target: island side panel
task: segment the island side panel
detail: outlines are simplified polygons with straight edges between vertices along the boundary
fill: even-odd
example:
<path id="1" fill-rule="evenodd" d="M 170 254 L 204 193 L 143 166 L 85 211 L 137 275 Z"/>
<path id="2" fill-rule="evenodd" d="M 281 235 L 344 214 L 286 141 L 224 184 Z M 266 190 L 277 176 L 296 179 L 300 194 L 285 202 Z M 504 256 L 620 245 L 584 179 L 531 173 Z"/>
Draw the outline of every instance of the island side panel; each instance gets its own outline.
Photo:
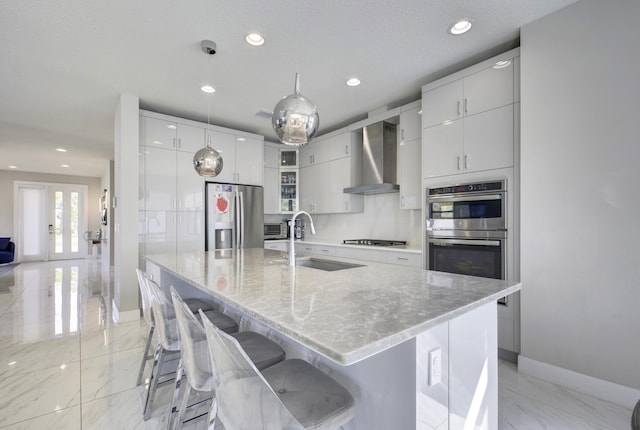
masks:
<path id="1" fill-rule="evenodd" d="M 416 428 L 422 430 L 437 430 L 448 429 L 449 413 L 449 323 L 445 322 L 419 334 L 416 338 Z M 430 376 L 430 371 L 434 365 L 430 363 L 430 352 L 440 351 L 440 379 L 439 383 Z"/>
<path id="2" fill-rule="evenodd" d="M 449 328 L 449 429 L 472 429 L 493 430 L 498 429 L 498 379 L 497 334 L 497 305 L 494 301 L 473 310 L 450 321 Z"/>

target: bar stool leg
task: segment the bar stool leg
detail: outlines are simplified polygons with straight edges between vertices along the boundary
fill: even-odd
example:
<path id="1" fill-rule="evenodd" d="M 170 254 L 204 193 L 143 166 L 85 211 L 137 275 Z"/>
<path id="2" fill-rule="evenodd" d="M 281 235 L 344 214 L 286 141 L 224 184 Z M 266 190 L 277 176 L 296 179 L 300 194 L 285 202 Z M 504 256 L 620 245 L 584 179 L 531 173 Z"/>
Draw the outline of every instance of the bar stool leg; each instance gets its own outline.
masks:
<path id="1" fill-rule="evenodd" d="M 208 415 L 208 425 L 207 430 L 214 430 L 215 428 L 216 421 L 217 415 L 217 398 L 214 393 L 214 395 Z"/>
<path id="2" fill-rule="evenodd" d="M 184 375 L 184 369 L 182 359 L 180 359 L 176 375 L 173 398 L 172 399 L 170 414 L 168 422 L 168 430 L 178 429 L 178 424 L 177 417 L 181 411 L 180 412 L 181 396 L 182 382 Z"/>
<path id="3" fill-rule="evenodd" d="M 141 385 L 145 367 L 148 360 L 154 357 L 149 355 L 149 351 L 151 347 L 151 344 L 154 331 L 154 326 L 149 326 L 149 330 L 145 348 L 143 353 L 143 357 L 138 376 L 136 382 L 136 387 Z"/>
<path id="4" fill-rule="evenodd" d="M 191 390 L 191 386 L 187 383 L 183 391 L 176 422 L 175 430 L 180 430 L 182 429 L 185 413 L 189 406 L 189 399 Z"/>
<path id="5" fill-rule="evenodd" d="M 160 369 L 162 365 L 164 354 L 164 349 L 159 342 L 155 352 L 154 361 L 147 391 L 147 395 L 144 408 L 143 415 L 145 421 L 149 419 L 151 415 L 151 408 L 155 394 L 157 388 Z"/>

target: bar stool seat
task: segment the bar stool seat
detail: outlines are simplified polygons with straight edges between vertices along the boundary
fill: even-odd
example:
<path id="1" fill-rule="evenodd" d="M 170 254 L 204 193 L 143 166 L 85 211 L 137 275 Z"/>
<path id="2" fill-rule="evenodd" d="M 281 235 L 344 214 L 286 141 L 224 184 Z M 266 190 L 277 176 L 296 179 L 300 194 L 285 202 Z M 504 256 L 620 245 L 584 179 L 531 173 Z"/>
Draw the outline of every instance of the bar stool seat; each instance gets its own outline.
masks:
<path id="1" fill-rule="evenodd" d="M 631 429 L 634 430 L 640 430 L 640 399 L 635 406 L 631 421 Z"/>
<path id="2" fill-rule="evenodd" d="M 258 430 L 263 429 L 336 429 L 345 424 L 353 418 L 355 401 L 350 393 L 332 378 L 303 360 L 295 359 L 286 360 L 265 369 L 261 373 L 251 361 L 236 339 L 218 329 L 201 313 L 209 348 L 216 398 L 210 412 L 210 424 L 216 415 L 225 428 L 232 428 Z"/>

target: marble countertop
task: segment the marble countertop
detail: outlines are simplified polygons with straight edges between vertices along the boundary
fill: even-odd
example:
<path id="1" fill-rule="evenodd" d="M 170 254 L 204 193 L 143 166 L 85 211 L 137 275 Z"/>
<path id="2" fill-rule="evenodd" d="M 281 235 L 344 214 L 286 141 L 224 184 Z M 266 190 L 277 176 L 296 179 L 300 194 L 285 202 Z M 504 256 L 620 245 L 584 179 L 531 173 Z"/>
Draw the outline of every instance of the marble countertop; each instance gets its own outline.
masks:
<path id="1" fill-rule="evenodd" d="M 499 298 L 520 290 L 519 283 L 438 272 L 397 265 L 333 258 L 329 259 L 350 262 L 364 266 L 331 272 L 299 266 L 290 268 L 283 252 L 258 248 L 235 251 L 184 253 L 177 257 L 173 254 L 147 255 L 147 259 L 177 277 L 274 329 L 306 347 L 342 365 L 349 365 L 399 344 L 432 327 Z"/>

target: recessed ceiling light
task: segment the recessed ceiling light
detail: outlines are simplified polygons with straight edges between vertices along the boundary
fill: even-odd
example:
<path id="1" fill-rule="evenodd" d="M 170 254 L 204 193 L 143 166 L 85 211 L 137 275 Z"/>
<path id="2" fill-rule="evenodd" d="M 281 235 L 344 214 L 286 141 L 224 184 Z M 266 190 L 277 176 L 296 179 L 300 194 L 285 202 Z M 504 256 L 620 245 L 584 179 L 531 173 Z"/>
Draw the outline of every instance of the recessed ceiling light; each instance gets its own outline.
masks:
<path id="1" fill-rule="evenodd" d="M 215 92 L 215 88 L 209 85 L 203 85 L 201 88 L 202 91 L 206 93 L 213 93 Z"/>
<path id="2" fill-rule="evenodd" d="M 61 152 L 67 152 L 67 150 L 63 148 L 56 148 L 56 151 Z"/>
<path id="3" fill-rule="evenodd" d="M 162 142 L 157 140 L 154 140 L 153 143 L 158 145 L 162 145 Z"/>
<path id="4" fill-rule="evenodd" d="M 61 167 L 66 168 L 71 167 L 69 165 L 65 164 L 61 164 Z"/>
<path id="5" fill-rule="evenodd" d="M 7 166 L 11 169 L 17 169 L 17 166 L 13 165 Z"/>
<path id="6" fill-rule="evenodd" d="M 472 25 L 472 21 L 468 19 L 464 19 L 460 20 L 454 24 L 449 28 L 449 33 L 453 35 L 460 35 L 465 33 L 471 29 Z"/>
<path id="7" fill-rule="evenodd" d="M 508 67 L 511 63 L 511 61 L 509 60 L 502 60 L 504 61 L 499 61 L 495 63 L 492 67 L 495 69 L 500 69 Z"/>
<path id="8" fill-rule="evenodd" d="M 357 78 L 356 77 L 352 77 L 346 81 L 346 85 L 352 87 L 354 87 L 360 85 L 361 81 Z"/>
<path id="9" fill-rule="evenodd" d="M 246 141 L 246 139 L 242 137 L 239 137 L 235 140 L 240 141 Z"/>
<path id="10" fill-rule="evenodd" d="M 258 33 L 249 33 L 245 38 L 245 40 L 249 45 L 254 46 L 259 46 L 263 45 L 265 41 L 263 37 L 263 36 Z"/>
<path id="11" fill-rule="evenodd" d="M 167 128 L 172 129 L 177 129 L 177 126 L 173 124 L 169 124 L 168 126 L 167 124 Z"/>

